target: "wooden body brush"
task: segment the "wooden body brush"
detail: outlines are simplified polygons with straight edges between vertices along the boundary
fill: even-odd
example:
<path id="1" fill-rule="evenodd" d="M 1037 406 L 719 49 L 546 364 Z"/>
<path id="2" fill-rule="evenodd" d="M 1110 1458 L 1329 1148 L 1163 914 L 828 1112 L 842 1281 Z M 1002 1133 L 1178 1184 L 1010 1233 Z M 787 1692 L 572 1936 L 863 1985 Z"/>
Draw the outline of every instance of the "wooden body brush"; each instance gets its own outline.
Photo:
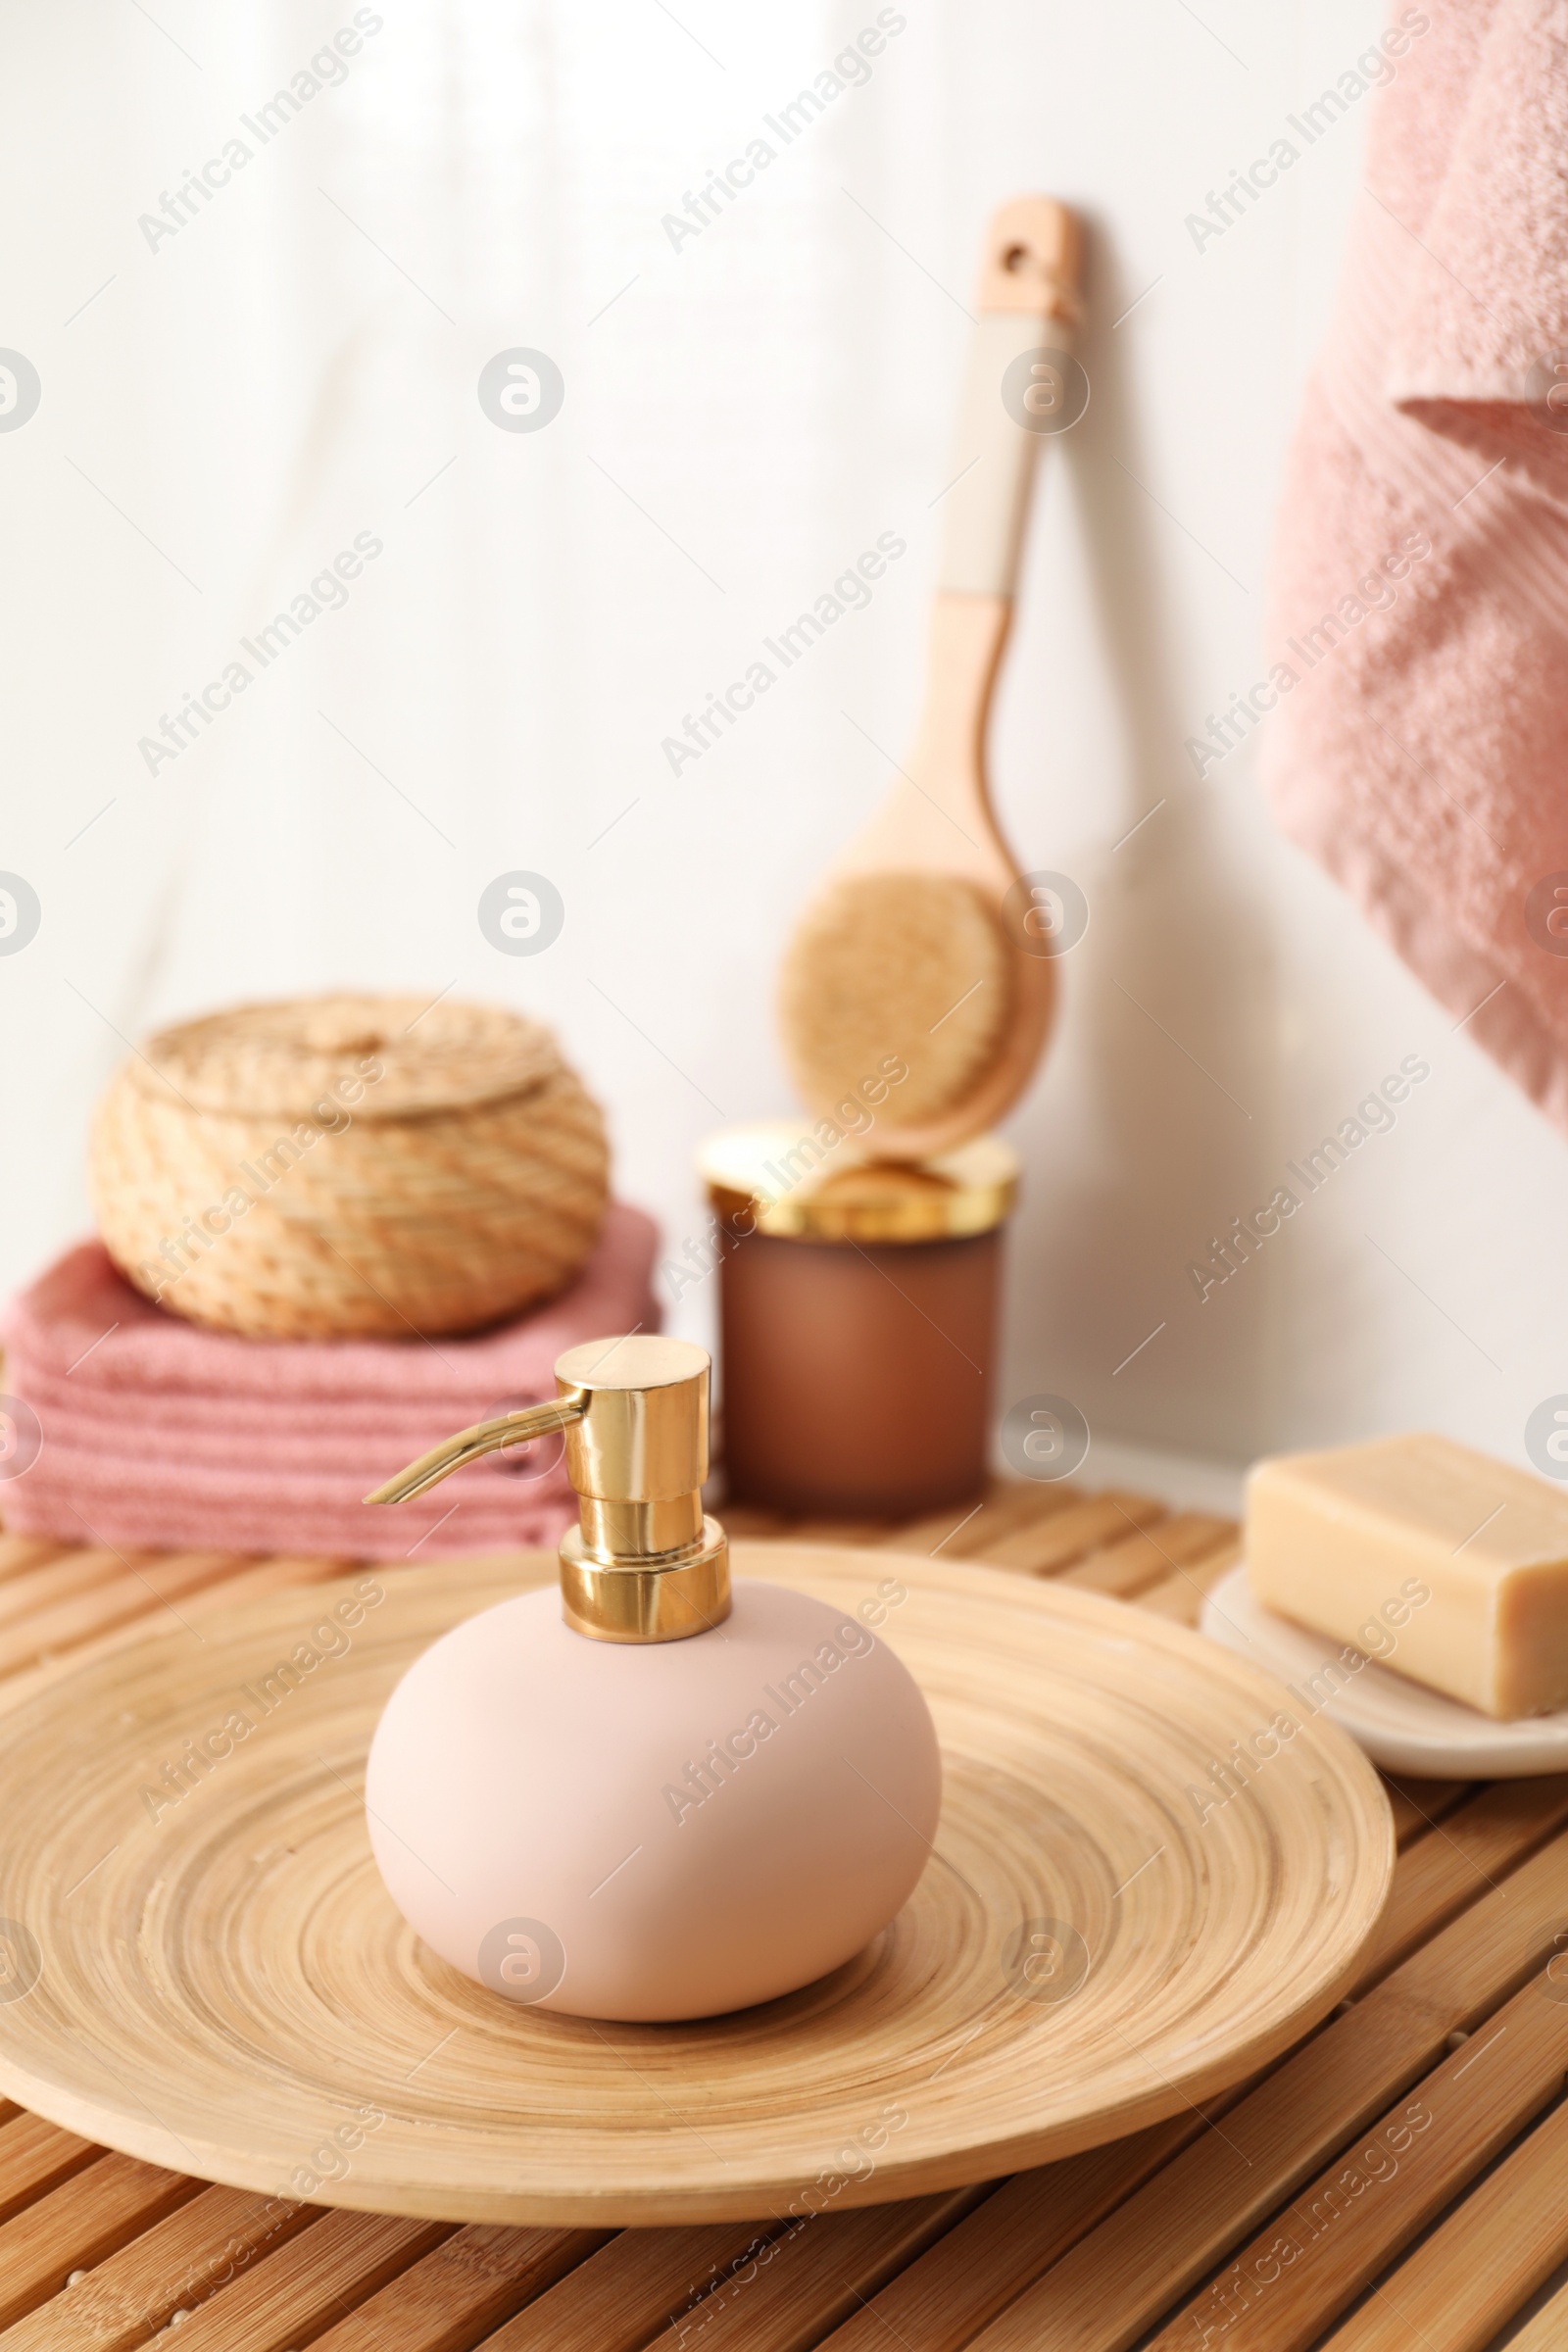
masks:
<path id="1" fill-rule="evenodd" d="M 906 769 L 882 808 L 832 866 L 786 951 L 778 1012 L 786 1060 L 805 1103 L 824 1115 L 897 1060 L 908 1071 L 889 1092 L 861 1148 L 883 1156 L 919 1159 L 950 1149 L 999 1119 L 1028 1082 L 1049 1031 L 1054 993 L 1049 930 L 1021 879 L 992 815 L 983 754 L 993 688 L 1007 631 L 1028 497 L 1040 441 L 1072 420 L 1084 395 L 1081 374 L 1061 367 L 1078 315 L 1078 222 L 1058 202 L 1035 196 L 1002 206 L 989 224 L 930 634 L 927 697 Z"/>

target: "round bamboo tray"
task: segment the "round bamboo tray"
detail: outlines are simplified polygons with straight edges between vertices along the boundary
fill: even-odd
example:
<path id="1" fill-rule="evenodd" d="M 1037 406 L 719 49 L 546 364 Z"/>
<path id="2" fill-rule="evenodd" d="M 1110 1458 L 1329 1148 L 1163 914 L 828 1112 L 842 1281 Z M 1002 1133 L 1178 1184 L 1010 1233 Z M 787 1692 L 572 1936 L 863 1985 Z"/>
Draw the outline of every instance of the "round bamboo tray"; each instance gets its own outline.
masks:
<path id="1" fill-rule="evenodd" d="M 564 1288 L 591 1252 L 607 1204 L 608 1155 L 602 1114 L 545 1028 L 504 1008 L 443 999 L 342 996 L 242 1006 L 161 1032 L 115 1072 L 93 1115 L 88 1186 L 106 1247 L 128 1279 L 163 1305 L 198 1323 L 258 1338 L 428 1337 L 468 1332 L 515 1314 Z"/>
<path id="2" fill-rule="evenodd" d="M 360 1790 L 369 1736 L 392 1684 L 417 1651 L 459 1618 L 555 1573 L 553 1558 L 455 1563 L 387 1575 L 340 1655 L 319 1657 L 209 1773 L 189 1764 L 190 1748 L 239 1708 L 256 1718 L 264 1683 L 358 1579 L 266 1600 L 92 1660 L 0 1717 L 12 1950 L 36 1956 L 0 2000 L 0 2087 L 56 2123 L 125 2152 L 238 2186 L 352 2208 L 460 2221 L 642 2226 L 842 2209 L 987 2179 L 1092 2146 L 1185 2109 L 1264 2066 L 1339 2001 L 1386 1896 L 1394 1857 L 1390 1809 L 1371 1766 L 1341 1733 L 1315 1720 L 1279 1739 L 1283 1688 L 1195 1635 L 1098 1596 L 969 1567 L 786 1544 L 736 1545 L 736 1565 L 849 1607 L 886 1607 L 882 1633 L 923 1684 L 944 1744 L 946 1801 L 932 1860 L 906 1909 L 870 1948 L 828 1979 L 762 2008 L 694 2025 L 636 2027 L 579 2021 L 505 2003 L 423 1951 L 385 1896 L 368 1852 Z"/>

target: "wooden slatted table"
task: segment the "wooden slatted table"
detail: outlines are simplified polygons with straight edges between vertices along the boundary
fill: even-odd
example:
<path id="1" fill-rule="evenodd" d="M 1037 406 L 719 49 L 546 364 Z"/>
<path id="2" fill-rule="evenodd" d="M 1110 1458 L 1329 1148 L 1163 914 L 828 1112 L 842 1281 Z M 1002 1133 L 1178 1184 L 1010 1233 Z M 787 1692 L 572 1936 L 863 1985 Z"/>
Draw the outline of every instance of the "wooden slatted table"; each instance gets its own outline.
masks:
<path id="1" fill-rule="evenodd" d="M 153 2340 L 187 2352 L 1121 2352 L 1146 2343 L 1165 2352 L 1477 2352 L 1506 2337 L 1521 2352 L 1568 2348 L 1568 1776 L 1497 1785 L 1390 1782 L 1400 1851 L 1392 1898 L 1351 1999 L 1265 2075 L 1208 2106 L 1085 2155 L 980 2187 L 808 2220 L 610 2233 L 428 2224 L 273 2203 L 106 2152 L 0 2101 L 0 2352 L 122 2352 Z M 727 1511 L 736 1535 L 863 1543 L 1054 1577 L 1193 1624 L 1204 1592 L 1238 1556 L 1234 1524 L 1127 1494 L 1001 1484 L 972 1510 L 896 1527 L 791 1523 Z M 119 1554 L 0 1536 L 0 1693 L 28 1689 L 56 1658 L 80 1655 L 172 1611 L 191 1625 L 236 1598 L 343 1572 L 340 1561 Z"/>

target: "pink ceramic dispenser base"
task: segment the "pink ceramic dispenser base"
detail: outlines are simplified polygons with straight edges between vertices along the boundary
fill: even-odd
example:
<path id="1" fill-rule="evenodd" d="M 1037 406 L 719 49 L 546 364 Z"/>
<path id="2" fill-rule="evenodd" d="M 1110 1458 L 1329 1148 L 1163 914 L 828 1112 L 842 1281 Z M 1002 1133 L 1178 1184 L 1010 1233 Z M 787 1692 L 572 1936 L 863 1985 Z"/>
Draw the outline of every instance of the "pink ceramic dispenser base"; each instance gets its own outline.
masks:
<path id="1" fill-rule="evenodd" d="M 422 1939 L 457 1968 L 516 2002 L 604 2020 L 667 2021 L 719 2014 L 788 1993 L 849 1960 L 894 1918 L 912 1890 L 930 1853 L 940 1808 L 942 1772 L 932 1719 L 909 1673 L 858 1618 L 765 1582 L 739 1581 L 725 1621 L 690 1640 L 624 1645 L 586 1638 L 564 1625 L 555 1589 L 513 1598 L 458 1626 L 416 1660 L 393 1692 L 373 1740 L 367 1775 L 367 1820 L 376 1862 L 392 1899 Z"/>

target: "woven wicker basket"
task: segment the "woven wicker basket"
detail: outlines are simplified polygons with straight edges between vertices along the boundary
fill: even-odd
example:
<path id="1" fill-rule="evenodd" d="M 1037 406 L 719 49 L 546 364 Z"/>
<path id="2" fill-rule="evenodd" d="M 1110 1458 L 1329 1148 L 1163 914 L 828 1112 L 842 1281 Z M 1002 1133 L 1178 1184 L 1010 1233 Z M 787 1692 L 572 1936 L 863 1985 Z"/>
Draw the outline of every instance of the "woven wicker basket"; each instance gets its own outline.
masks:
<path id="1" fill-rule="evenodd" d="M 409 998 L 340 996 L 241 1007 L 162 1032 L 116 1071 L 94 1113 L 89 1152 L 89 1188 L 106 1247 L 129 1280 L 188 1320 L 255 1337 L 441 1336 L 489 1326 L 562 1290 L 591 1252 L 606 1207 L 608 1155 L 602 1114 L 544 1028 L 499 1007 Z"/>

